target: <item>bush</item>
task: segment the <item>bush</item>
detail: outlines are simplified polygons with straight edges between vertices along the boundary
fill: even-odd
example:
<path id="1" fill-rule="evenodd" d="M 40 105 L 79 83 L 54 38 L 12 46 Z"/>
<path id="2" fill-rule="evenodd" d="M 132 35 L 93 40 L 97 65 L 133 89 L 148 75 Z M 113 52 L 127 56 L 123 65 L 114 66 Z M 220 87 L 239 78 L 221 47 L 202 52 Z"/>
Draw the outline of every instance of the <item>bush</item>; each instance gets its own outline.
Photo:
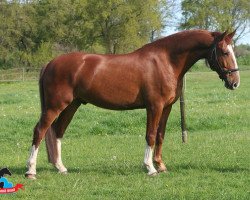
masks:
<path id="1" fill-rule="evenodd" d="M 247 56 L 242 56 L 238 57 L 238 59 L 237 60 L 239 65 L 250 65 L 250 55 L 245 55 Z"/>
<path id="2" fill-rule="evenodd" d="M 42 42 L 36 52 L 31 56 L 32 64 L 33 67 L 40 67 L 48 63 L 51 59 L 55 57 L 56 54 L 53 50 L 53 45 L 51 43 L 47 42 Z"/>
<path id="3" fill-rule="evenodd" d="M 244 45 L 242 44 L 236 47 L 236 52 L 237 60 L 239 65 L 250 65 L 250 46 L 248 45 Z"/>

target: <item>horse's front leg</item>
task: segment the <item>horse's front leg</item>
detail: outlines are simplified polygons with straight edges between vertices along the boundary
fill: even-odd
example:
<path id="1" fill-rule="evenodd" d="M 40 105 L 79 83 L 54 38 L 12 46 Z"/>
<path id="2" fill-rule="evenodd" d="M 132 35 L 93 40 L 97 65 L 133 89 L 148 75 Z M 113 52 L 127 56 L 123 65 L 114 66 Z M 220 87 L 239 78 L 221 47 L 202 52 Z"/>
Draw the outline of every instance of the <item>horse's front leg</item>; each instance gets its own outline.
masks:
<path id="1" fill-rule="evenodd" d="M 155 148 L 154 157 L 154 161 L 157 166 L 158 170 L 158 172 L 166 172 L 167 170 L 167 169 L 163 161 L 162 160 L 162 146 L 164 139 L 166 125 L 169 115 L 171 111 L 172 105 L 171 105 L 163 109 L 162 115 L 160 120 L 159 125 L 157 132 Z"/>
<path id="2" fill-rule="evenodd" d="M 147 121 L 146 140 L 147 144 L 146 145 L 144 160 L 144 164 L 146 167 L 148 171 L 148 175 L 155 175 L 157 174 L 157 170 L 155 168 L 153 164 L 153 155 L 156 138 L 157 130 L 162 113 L 163 107 L 163 105 L 162 104 L 158 104 L 156 105 L 152 105 L 147 108 Z"/>

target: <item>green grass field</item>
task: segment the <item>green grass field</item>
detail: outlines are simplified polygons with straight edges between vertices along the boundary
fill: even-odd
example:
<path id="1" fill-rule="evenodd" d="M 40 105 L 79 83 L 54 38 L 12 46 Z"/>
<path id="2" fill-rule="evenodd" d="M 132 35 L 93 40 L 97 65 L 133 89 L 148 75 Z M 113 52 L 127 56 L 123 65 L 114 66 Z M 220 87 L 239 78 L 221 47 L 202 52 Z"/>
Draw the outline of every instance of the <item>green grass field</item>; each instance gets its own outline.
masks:
<path id="1" fill-rule="evenodd" d="M 25 184 L 25 190 L 12 195 L 0 195 L 0 199 L 140 199 L 216 199 L 220 200 L 237 199 L 250 199 L 250 71 L 243 71 L 241 75 L 241 87 L 235 91 L 230 91 L 225 88 L 215 73 L 189 73 L 187 77 L 186 100 L 186 108 L 188 128 L 188 144 L 181 144 L 179 101 L 173 108 L 169 121 L 163 151 L 163 156 L 168 168 L 168 173 L 164 173 L 154 177 L 148 177 L 142 165 L 145 143 L 145 126 L 146 116 L 145 110 L 125 111 L 120 112 L 101 109 L 91 105 L 81 106 L 66 133 L 63 142 L 63 160 L 69 171 L 69 175 L 61 175 L 48 163 L 44 142 L 41 146 L 38 158 L 37 175 L 38 180 L 34 181 L 25 179 L 26 164 L 32 139 L 32 130 L 40 115 L 40 106 L 37 82 L 0 83 L 0 168 L 6 166 L 10 169 L 13 175 L 7 179 L 15 184 L 20 183 Z"/>

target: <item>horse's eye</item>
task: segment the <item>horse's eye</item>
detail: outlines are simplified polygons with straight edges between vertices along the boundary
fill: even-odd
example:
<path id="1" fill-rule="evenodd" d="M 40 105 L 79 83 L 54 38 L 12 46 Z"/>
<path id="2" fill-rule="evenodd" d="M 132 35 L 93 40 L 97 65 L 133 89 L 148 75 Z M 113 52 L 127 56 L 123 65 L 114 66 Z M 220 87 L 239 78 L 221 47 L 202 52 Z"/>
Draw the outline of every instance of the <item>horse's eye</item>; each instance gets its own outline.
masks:
<path id="1" fill-rule="evenodd" d="M 223 55 L 228 56 L 230 53 L 231 52 L 223 52 Z"/>

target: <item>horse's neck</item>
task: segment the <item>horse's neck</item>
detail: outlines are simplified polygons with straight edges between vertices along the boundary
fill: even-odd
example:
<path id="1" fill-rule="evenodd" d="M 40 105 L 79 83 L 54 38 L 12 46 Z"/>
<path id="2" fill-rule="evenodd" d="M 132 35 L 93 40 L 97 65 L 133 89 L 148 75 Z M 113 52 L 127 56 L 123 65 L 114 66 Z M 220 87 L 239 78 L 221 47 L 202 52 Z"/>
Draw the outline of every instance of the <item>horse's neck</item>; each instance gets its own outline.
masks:
<path id="1" fill-rule="evenodd" d="M 174 69 L 176 72 L 176 76 L 180 78 L 181 79 L 188 70 L 199 60 L 207 57 L 209 50 L 210 47 L 213 41 L 213 38 L 208 36 L 208 34 L 200 35 L 202 34 L 196 34 L 198 35 L 183 36 L 178 38 L 178 34 L 174 41 L 174 39 L 166 44 L 167 53 L 169 54 L 171 64 L 172 64 Z"/>

